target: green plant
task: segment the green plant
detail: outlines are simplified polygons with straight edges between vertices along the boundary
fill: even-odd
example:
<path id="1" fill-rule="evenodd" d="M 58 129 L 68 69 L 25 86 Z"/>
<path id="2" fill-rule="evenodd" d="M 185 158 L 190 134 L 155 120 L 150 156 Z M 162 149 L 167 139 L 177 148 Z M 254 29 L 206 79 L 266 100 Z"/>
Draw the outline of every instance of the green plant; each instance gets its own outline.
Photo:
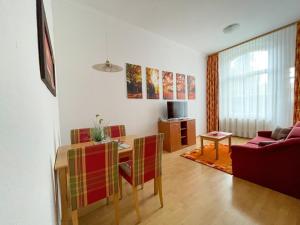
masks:
<path id="1" fill-rule="evenodd" d="M 93 124 L 95 124 L 93 129 L 92 130 L 92 134 L 91 134 L 93 141 L 98 142 L 103 141 L 105 139 L 104 130 L 102 125 L 103 119 L 100 118 L 100 115 L 97 114 L 96 117 L 96 122 Z"/>

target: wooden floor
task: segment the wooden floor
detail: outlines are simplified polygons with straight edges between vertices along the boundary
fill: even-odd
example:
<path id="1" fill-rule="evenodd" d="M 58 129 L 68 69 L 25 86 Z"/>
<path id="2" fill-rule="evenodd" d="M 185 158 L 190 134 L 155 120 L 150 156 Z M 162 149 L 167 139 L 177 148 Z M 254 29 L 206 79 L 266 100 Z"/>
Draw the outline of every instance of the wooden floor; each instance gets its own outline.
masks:
<path id="1" fill-rule="evenodd" d="M 182 151 L 171 153 L 164 153 L 163 158 L 163 180 L 164 208 L 160 208 L 159 197 L 153 195 L 153 182 L 146 183 L 143 190 L 138 191 L 140 199 L 140 206 L 142 221 L 140 224 L 145 225 L 236 225 L 252 225 L 256 224 L 265 225 L 300 225 L 300 200 L 288 196 L 237 178 L 225 173 L 179 156 Z M 114 224 L 114 211 L 113 204 L 106 205 L 106 201 L 101 201 L 99 207 L 87 214 L 83 209 L 80 219 L 80 225 L 107 225 Z M 121 225 L 127 225 L 136 224 L 137 218 L 133 207 L 132 193 L 129 185 L 126 183 L 123 187 L 124 196 L 120 203 L 120 217 Z M 233 138 L 233 144 L 237 144 L 244 143 L 247 139 Z"/>

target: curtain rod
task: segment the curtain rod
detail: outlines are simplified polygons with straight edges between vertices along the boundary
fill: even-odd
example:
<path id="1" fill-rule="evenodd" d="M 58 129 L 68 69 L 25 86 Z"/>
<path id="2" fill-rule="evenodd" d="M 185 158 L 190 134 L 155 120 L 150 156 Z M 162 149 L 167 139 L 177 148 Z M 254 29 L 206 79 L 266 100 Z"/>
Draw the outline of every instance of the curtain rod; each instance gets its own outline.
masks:
<path id="1" fill-rule="evenodd" d="M 270 34 L 286 28 L 290 26 L 294 25 L 298 23 L 300 23 L 300 20 L 296 21 L 292 23 L 286 25 L 273 30 L 257 36 L 242 42 L 226 48 L 216 52 L 208 55 L 209 56 L 221 53 L 222 52 L 230 49 L 241 45 L 251 41 L 259 38 Z"/>

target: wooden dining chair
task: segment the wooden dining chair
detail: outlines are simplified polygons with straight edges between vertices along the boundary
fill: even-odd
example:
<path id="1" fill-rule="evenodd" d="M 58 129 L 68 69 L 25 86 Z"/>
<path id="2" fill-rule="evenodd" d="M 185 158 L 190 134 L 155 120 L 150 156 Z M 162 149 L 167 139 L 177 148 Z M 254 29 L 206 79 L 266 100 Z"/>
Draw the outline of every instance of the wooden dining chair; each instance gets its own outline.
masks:
<path id="1" fill-rule="evenodd" d="M 115 218 L 116 224 L 119 224 L 119 189 L 118 178 L 119 174 L 118 165 L 118 144 L 114 142 L 109 142 L 111 143 L 100 144 L 82 148 L 70 149 L 67 154 L 68 160 L 68 183 L 73 225 L 78 225 L 78 209 L 82 208 L 86 206 L 113 195 L 115 210 Z"/>
<path id="2" fill-rule="evenodd" d="M 116 125 L 112 126 L 108 126 L 104 127 L 104 134 L 109 137 L 114 138 L 123 136 L 127 136 L 126 135 L 125 125 Z"/>
<path id="3" fill-rule="evenodd" d="M 139 138 L 134 140 L 133 158 L 131 161 L 125 162 L 119 165 L 119 169 L 120 175 L 119 177 L 120 195 L 122 199 L 122 177 L 130 184 L 132 185 L 133 195 L 134 199 L 134 203 L 139 223 L 141 220 L 138 199 L 137 186 L 142 185 L 150 180 L 154 180 L 154 194 L 156 195 L 158 189 L 161 207 L 163 207 L 162 184 L 162 160 L 163 142 L 164 134 L 160 134 L 156 135 Z"/>
<path id="4" fill-rule="evenodd" d="M 93 128 L 83 128 L 79 129 L 72 129 L 71 132 L 71 144 L 76 144 L 86 142 L 88 142 L 92 140 L 92 132 Z"/>
<path id="5" fill-rule="evenodd" d="M 115 125 L 113 126 L 108 126 L 104 127 L 104 132 L 105 136 L 112 138 L 118 138 L 116 137 L 126 136 L 126 134 L 125 125 Z M 120 158 L 120 163 L 125 162 L 131 159 L 130 158 L 129 156 L 122 156 L 124 157 Z"/>

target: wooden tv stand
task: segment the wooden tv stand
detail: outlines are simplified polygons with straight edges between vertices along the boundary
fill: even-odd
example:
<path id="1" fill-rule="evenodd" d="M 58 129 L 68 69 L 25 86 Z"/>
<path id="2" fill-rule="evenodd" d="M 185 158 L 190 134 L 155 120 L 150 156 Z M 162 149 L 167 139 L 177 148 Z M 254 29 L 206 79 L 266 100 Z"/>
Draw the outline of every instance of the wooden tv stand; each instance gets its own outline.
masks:
<path id="1" fill-rule="evenodd" d="M 164 150 L 171 152 L 176 151 L 189 146 L 197 144 L 196 143 L 196 138 L 195 119 L 176 119 L 172 120 L 158 121 L 158 129 L 159 133 L 163 133 L 165 134 L 164 141 Z"/>

